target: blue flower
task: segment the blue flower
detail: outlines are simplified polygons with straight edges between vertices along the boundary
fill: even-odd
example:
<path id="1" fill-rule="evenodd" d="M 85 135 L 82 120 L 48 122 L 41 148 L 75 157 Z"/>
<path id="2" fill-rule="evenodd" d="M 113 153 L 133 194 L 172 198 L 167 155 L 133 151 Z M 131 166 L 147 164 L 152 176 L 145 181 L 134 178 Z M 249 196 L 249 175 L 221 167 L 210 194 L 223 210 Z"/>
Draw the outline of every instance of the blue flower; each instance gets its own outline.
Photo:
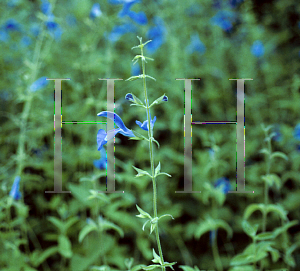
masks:
<path id="1" fill-rule="evenodd" d="M 134 21 L 139 24 L 142 25 L 146 25 L 148 22 L 147 18 L 145 13 L 143 12 L 142 11 L 137 13 L 132 11 L 128 11 L 127 15 Z"/>
<path id="2" fill-rule="evenodd" d="M 254 56 L 259 58 L 260 57 L 264 55 L 264 47 L 263 43 L 259 40 L 255 40 L 257 41 L 254 41 L 252 46 L 251 47 L 251 52 L 253 56 L 254 54 Z"/>
<path id="3" fill-rule="evenodd" d="M 220 27 L 225 31 L 228 32 L 232 29 L 233 25 L 232 24 L 235 20 L 235 15 L 232 11 L 220 10 L 222 11 L 218 11 L 218 12 L 215 16 L 211 18 L 211 23 Z"/>
<path id="4" fill-rule="evenodd" d="M 148 131 L 148 120 L 147 120 L 142 123 L 141 122 L 136 120 L 136 124 L 142 129 L 146 131 Z M 156 115 L 153 119 L 153 120 L 150 121 L 151 125 L 151 129 L 153 129 L 154 124 L 156 120 Z M 151 114 L 150 117 L 151 119 Z"/>
<path id="5" fill-rule="evenodd" d="M 295 128 L 294 131 L 293 135 L 296 140 L 300 140 L 300 123 L 298 123 Z"/>
<path id="6" fill-rule="evenodd" d="M 0 41 L 7 42 L 10 38 L 9 34 L 5 31 L 1 30 L 0 31 Z"/>
<path id="7" fill-rule="evenodd" d="M 51 13 L 51 4 L 47 1 L 43 0 L 41 6 L 40 4 L 40 8 L 42 12 L 43 13 L 47 15 L 50 15 Z"/>
<path id="8" fill-rule="evenodd" d="M 53 14 L 50 14 L 48 17 L 48 19 L 45 23 L 46 26 L 51 37 L 52 36 L 57 41 L 61 39 L 61 37 L 62 31 L 59 25 L 54 21 L 54 17 Z"/>
<path id="9" fill-rule="evenodd" d="M 147 38 L 153 40 L 150 42 L 145 46 L 149 52 L 150 53 L 154 53 L 165 41 L 165 29 L 164 24 L 162 19 L 158 17 L 154 17 L 154 22 L 156 26 L 151 28 L 148 32 L 147 34 Z"/>
<path id="10" fill-rule="evenodd" d="M 99 3 L 95 3 L 92 7 L 92 8 L 90 12 L 89 16 L 91 19 L 95 19 L 96 17 L 100 17 L 102 13 L 100 9 L 100 5 Z"/>
<path id="11" fill-rule="evenodd" d="M 191 37 L 191 41 L 190 45 L 188 45 L 186 49 L 188 53 L 192 54 L 194 52 L 198 52 L 202 55 L 206 50 L 206 49 L 205 45 L 201 42 L 198 34 L 193 34 Z"/>
<path id="12" fill-rule="evenodd" d="M 19 188 L 20 176 L 17 176 L 14 181 L 12 188 L 9 194 L 14 200 L 19 200 L 21 197 L 22 196 L 19 190 Z"/>
<path id="13" fill-rule="evenodd" d="M 96 160 L 93 161 L 94 166 L 99 169 L 106 169 L 107 161 L 106 152 L 104 148 L 101 148 L 100 153 L 100 159 Z"/>
<path id="14" fill-rule="evenodd" d="M 280 126 L 278 125 L 276 125 L 274 129 L 274 133 L 276 134 L 273 138 L 272 136 L 272 140 L 277 141 L 277 142 L 282 141 L 282 135 L 280 131 Z"/>
<path id="15" fill-rule="evenodd" d="M 19 31 L 20 29 L 19 23 L 14 19 L 9 19 L 5 22 L 4 27 L 6 31 Z"/>
<path id="16" fill-rule="evenodd" d="M 134 101 L 133 95 L 131 93 L 127 93 L 129 94 L 126 94 L 125 99 L 129 101 Z"/>
<path id="17" fill-rule="evenodd" d="M 167 102 L 168 101 L 168 97 L 165 95 L 164 94 L 163 101 Z"/>
<path id="18" fill-rule="evenodd" d="M 131 68 L 131 75 L 133 76 L 137 76 L 141 74 L 141 69 L 139 64 L 137 63 L 133 65 L 132 63 Z"/>
<path id="19" fill-rule="evenodd" d="M 38 79 L 33 83 L 32 84 L 30 87 L 30 91 L 32 92 L 36 92 L 38 90 L 46 86 L 46 85 L 50 82 L 45 79 L 48 77 L 43 76 L 45 77 L 41 77 Z"/>
<path id="20" fill-rule="evenodd" d="M 21 41 L 22 45 L 25 47 L 29 46 L 32 42 L 31 38 L 27 36 L 24 36 Z"/>
<path id="21" fill-rule="evenodd" d="M 98 131 L 97 136 L 98 151 L 100 151 L 103 145 L 104 145 L 111 139 L 119 132 L 125 136 L 130 137 L 135 137 L 135 136 L 132 131 L 125 126 L 121 118 L 115 113 L 107 111 L 103 111 L 97 114 L 97 116 L 107 117 L 115 122 L 115 124 L 120 128 L 111 130 L 106 134 L 105 130 L 101 129 Z"/>
<path id="22" fill-rule="evenodd" d="M 130 32 L 134 32 L 136 29 L 137 28 L 133 25 L 129 23 L 121 25 L 117 26 L 116 26 L 112 29 L 111 33 L 109 33 L 108 37 L 107 37 L 109 41 L 114 42 L 118 41 L 123 34 Z"/>
<path id="23" fill-rule="evenodd" d="M 231 186 L 228 178 L 224 177 L 221 178 L 220 178 L 215 182 L 214 186 L 215 188 L 219 188 L 220 187 L 223 193 L 226 194 L 227 194 L 229 190 L 230 192 Z"/>

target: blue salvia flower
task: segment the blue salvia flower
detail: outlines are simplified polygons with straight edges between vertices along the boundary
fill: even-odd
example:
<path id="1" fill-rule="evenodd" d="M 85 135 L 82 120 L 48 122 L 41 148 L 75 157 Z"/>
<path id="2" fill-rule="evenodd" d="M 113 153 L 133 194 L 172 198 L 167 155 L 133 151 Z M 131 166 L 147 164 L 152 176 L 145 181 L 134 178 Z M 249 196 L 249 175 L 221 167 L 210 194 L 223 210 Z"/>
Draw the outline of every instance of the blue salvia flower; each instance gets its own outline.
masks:
<path id="1" fill-rule="evenodd" d="M 254 41 L 252 46 L 251 47 L 251 52 L 253 56 L 254 54 L 254 56 L 259 58 L 260 57 L 264 55 L 264 47 L 263 43 L 259 40 L 255 40 L 257 41 Z"/>
<path id="2" fill-rule="evenodd" d="M 130 32 L 134 32 L 136 31 L 136 27 L 132 24 L 131 23 L 127 23 L 122 25 L 116 26 L 112 29 L 111 33 L 109 33 L 108 37 L 107 37 L 109 41 L 114 42 L 118 41 L 123 34 Z"/>
<path id="3" fill-rule="evenodd" d="M 97 114 L 97 116 L 99 116 L 106 117 L 114 121 L 115 123 L 119 128 L 111 130 L 106 133 L 104 129 L 100 129 L 97 134 L 97 139 L 98 151 L 100 151 L 103 145 L 104 145 L 118 133 L 120 133 L 128 137 L 135 137 L 135 136 L 132 131 L 125 126 L 121 118 L 115 113 L 107 111 L 103 111 Z"/>
<path id="4" fill-rule="evenodd" d="M 1 30 L 0 31 L 0 41 L 7 42 L 10 38 L 9 34 L 5 31 Z"/>
<path id="5" fill-rule="evenodd" d="M 215 183 L 214 186 L 215 188 L 219 188 L 220 187 L 222 192 L 225 194 L 227 194 L 229 190 L 230 192 L 231 186 L 228 178 L 224 177 L 221 177 L 223 178 L 219 178 Z"/>
<path id="6" fill-rule="evenodd" d="M 129 101 L 134 101 L 133 95 L 131 93 L 127 93 L 129 94 L 126 94 L 125 99 Z"/>
<path id="7" fill-rule="evenodd" d="M 38 79 L 33 83 L 32 84 L 30 87 L 30 91 L 33 92 L 35 92 L 40 89 L 46 86 L 49 82 L 49 81 L 45 79 L 48 77 L 43 76 L 45 77 L 41 77 Z"/>
<path id="8" fill-rule="evenodd" d="M 134 21 L 139 24 L 143 25 L 147 24 L 148 21 L 145 13 L 144 12 L 140 12 L 136 13 L 137 12 L 130 11 L 130 9 L 134 4 L 139 3 L 140 3 L 140 0 L 112 0 L 108 2 L 111 4 L 123 4 L 123 7 L 121 11 L 119 12 L 118 17 L 122 18 L 123 17 L 128 16 Z"/>
<path id="9" fill-rule="evenodd" d="M 96 160 L 93 161 L 94 166 L 99 169 L 106 169 L 107 167 L 107 163 L 106 152 L 104 148 L 101 148 L 100 153 L 100 159 Z"/>
<path id="10" fill-rule="evenodd" d="M 32 42 L 31 38 L 27 36 L 24 36 L 21 40 L 21 44 L 25 47 L 29 46 Z"/>
<path id="11" fill-rule="evenodd" d="M 20 30 L 20 26 L 18 22 L 14 19 L 9 19 L 5 22 L 4 27 L 4 29 L 7 31 L 18 31 Z"/>
<path id="12" fill-rule="evenodd" d="M 300 140 L 300 123 L 298 123 L 295 128 L 294 131 L 293 135 L 296 140 Z"/>
<path id="13" fill-rule="evenodd" d="M 46 15 L 50 15 L 51 13 L 51 8 L 52 10 L 51 4 L 47 1 L 43 0 L 41 6 L 40 4 L 40 8 L 43 14 L 44 13 Z"/>
<path id="14" fill-rule="evenodd" d="M 51 36 L 56 40 L 59 41 L 61 38 L 62 30 L 58 23 L 57 24 L 54 20 L 54 15 L 52 14 L 51 13 L 48 17 L 47 22 L 46 20 L 45 24 L 50 35 Z"/>
<path id="15" fill-rule="evenodd" d="M 145 46 L 149 52 L 150 53 L 154 53 L 165 41 L 165 32 L 166 32 L 163 21 L 161 18 L 157 17 L 154 18 L 155 27 L 150 28 L 147 34 L 147 38 L 151 40 L 153 40 Z"/>
<path id="16" fill-rule="evenodd" d="M 193 52 L 197 52 L 201 54 L 202 55 L 206 50 L 206 49 L 205 45 L 201 42 L 198 34 L 193 34 L 191 37 L 191 42 L 187 47 L 186 49 L 188 53 L 192 54 Z"/>
<path id="17" fill-rule="evenodd" d="M 148 131 L 148 120 L 147 120 L 142 123 L 140 121 L 136 120 L 136 124 L 142 129 L 146 131 Z M 156 115 L 153 119 L 153 120 L 150 121 L 151 125 L 151 129 L 153 129 L 154 124 L 156 120 Z M 150 117 L 151 119 L 151 116 Z"/>
<path id="18" fill-rule="evenodd" d="M 235 20 L 235 15 L 232 11 L 222 10 L 220 11 L 218 11 L 218 12 L 215 16 L 211 18 L 211 23 L 220 27 L 225 31 L 227 32 L 231 31 L 231 30 L 233 26 L 232 24 Z"/>
<path id="19" fill-rule="evenodd" d="M 89 16 L 91 19 L 95 19 L 96 17 L 100 17 L 102 13 L 100 9 L 100 5 L 99 3 L 95 3 L 92 7 L 92 8 L 90 12 Z"/>
<path id="20" fill-rule="evenodd" d="M 14 200 L 19 200 L 21 197 L 22 196 L 19 190 L 20 176 L 17 176 L 14 181 L 12 188 L 9 194 Z"/>

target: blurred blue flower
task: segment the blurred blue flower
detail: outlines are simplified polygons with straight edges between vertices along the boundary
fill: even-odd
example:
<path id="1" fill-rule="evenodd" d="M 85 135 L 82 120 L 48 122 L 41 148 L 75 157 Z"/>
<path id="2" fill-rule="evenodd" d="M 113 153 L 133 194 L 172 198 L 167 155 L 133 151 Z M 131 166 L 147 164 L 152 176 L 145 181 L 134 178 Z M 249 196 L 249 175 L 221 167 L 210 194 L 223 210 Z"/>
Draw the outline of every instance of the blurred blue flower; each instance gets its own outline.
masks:
<path id="1" fill-rule="evenodd" d="M 106 169 L 107 161 L 106 152 L 104 148 L 101 148 L 100 153 L 100 159 L 96 160 L 93 161 L 94 166 L 99 169 Z"/>
<path id="2" fill-rule="evenodd" d="M 33 35 L 33 36 L 37 37 L 38 36 L 40 32 L 40 28 L 39 25 L 35 24 L 36 25 L 32 25 L 30 29 L 30 31 Z"/>
<path id="3" fill-rule="evenodd" d="M 114 27 L 107 37 L 108 40 L 112 42 L 114 42 L 118 41 L 123 34 L 130 32 L 135 32 L 136 28 L 133 24 L 129 23 L 128 23 L 126 24 L 125 24 L 117 26 Z"/>
<path id="4" fill-rule="evenodd" d="M 234 12 L 225 10 L 221 10 L 217 12 L 217 14 L 213 17 L 211 19 L 211 23 L 220 27 L 225 31 L 227 32 L 231 31 L 231 30 L 233 26 L 232 24 L 235 20 L 235 16 Z"/>
<path id="5" fill-rule="evenodd" d="M 252 46 L 251 47 L 251 51 L 252 55 L 254 55 L 256 57 L 260 57 L 264 55 L 264 47 L 263 43 L 259 40 L 255 40 L 257 41 L 254 41 Z"/>
<path id="6" fill-rule="evenodd" d="M 5 31 L 1 30 L 0 31 L 0 41 L 7 42 L 10 38 L 9 34 Z"/>
<path id="7" fill-rule="evenodd" d="M 66 17 L 66 23 L 70 26 L 75 26 L 77 23 L 76 17 L 74 15 L 70 14 L 69 13 Z"/>
<path id="8" fill-rule="evenodd" d="M 145 47 L 146 47 L 149 53 L 154 53 L 165 41 L 165 32 L 166 32 L 163 21 L 160 17 L 155 17 L 154 20 L 155 26 L 149 29 L 149 30 L 147 34 L 147 39 L 151 39 L 152 41 L 148 43 Z"/>
<path id="9" fill-rule="evenodd" d="M 142 129 L 146 131 L 148 131 L 148 120 L 147 120 L 142 123 L 140 121 L 136 120 L 136 124 Z M 150 121 L 151 125 L 152 130 L 154 125 L 154 124 L 156 120 L 156 115 L 153 119 L 153 120 Z M 151 120 L 151 116 L 150 114 L 150 118 Z"/>
<path id="10" fill-rule="evenodd" d="M 274 129 L 274 133 L 276 134 L 273 138 L 272 136 L 272 140 L 276 141 L 277 142 L 282 141 L 282 133 L 280 131 L 280 126 L 278 125 L 276 125 Z"/>
<path id="11" fill-rule="evenodd" d="M 14 181 L 13 185 L 9 194 L 14 200 L 19 200 L 21 197 L 22 196 L 19 190 L 19 188 L 20 176 L 16 176 L 15 180 Z"/>
<path id="12" fill-rule="evenodd" d="M 131 76 L 137 76 L 141 74 L 141 69 L 139 64 L 137 63 L 133 65 L 132 63 L 131 68 Z"/>
<path id="13" fill-rule="evenodd" d="M 54 21 L 54 15 L 52 14 L 51 13 L 48 17 L 48 19 L 45 23 L 45 24 L 50 35 L 52 37 L 57 41 L 59 41 L 61 38 L 62 30 L 59 25 L 59 24 Z"/>
<path id="14" fill-rule="evenodd" d="M 29 46 L 32 42 L 31 38 L 27 36 L 24 36 L 21 40 L 21 44 L 25 47 Z"/>
<path id="15" fill-rule="evenodd" d="M 193 52 L 197 52 L 201 54 L 202 55 L 206 50 L 206 49 L 205 45 L 201 42 L 198 34 L 193 34 L 191 37 L 191 41 L 190 45 L 188 45 L 186 49 L 188 53 L 192 54 Z"/>
<path id="16" fill-rule="evenodd" d="M 300 140 L 300 123 L 298 123 L 295 128 L 294 131 L 293 135 L 296 140 Z"/>
<path id="17" fill-rule="evenodd" d="M 134 21 L 139 24 L 142 25 L 146 25 L 148 22 L 146 15 L 143 11 L 137 13 L 132 11 L 129 11 L 127 15 Z"/>
<path id="18" fill-rule="evenodd" d="M 167 102 L 168 101 L 168 97 L 165 95 L 164 94 L 163 101 Z"/>
<path id="19" fill-rule="evenodd" d="M 236 7 L 244 1 L 245 0 L 229 0 L 229 4 L 232 8 Z"/>
<path id="20" fill-rule="evenodd" d="M 119 128 L 111 130 L 106 134 L 105 130 L 101 129 L 100 128 L 97 134 L 97 137 L 98 151 L 100 151 L 103 145 L 104 145 L 118 133 L 120 133 L 128 137 L 135 137 L 135 136 L 132 131 L 125 126 L 121 118 L 115 113 L 107 111 L 103 111 L 97 114 L 97 116 L 99 116 L 106 117 L 114 121 L 115 123 Z"/>
<path id="21" fill-rule="evenodd" d="M 50 15 L 51 13 L 51 5 L 47 0 L 43 0 L 41 6 L 40 4 L 40 8 L 42 12 L 43 13 L 47 15 Z"/>
<path id="22" fill-rule="evenodd" d="M 219 178 L 215 183 L 214 186 L 215 188 L 219 188 L 220 187 L 222 192 L 225 194 L 227 194 L 229 190 L 230 192 L 231 186 L 228 178 L 224 177 L 221 177 L 223 178 Z"/>
<path id="23" fill-rule="evenodd" d="M 90 12 L 89 16 L 91 19 L 95 19 L 96 17 L 100 17 L 102 13 L 100 9 L 100 5 L 99 3 L 95 3 L 92 7 L 92 8 Z"/>
<path id="24" fill-rule="evenodd" d="M 145 13 L 141 11 L 142 12 L 135 13 L 137 12 L 130 11 L 130 9 L 132 6 L 133 5 L 140 2 L 139 0 L 135 0 L 131 1 L 122 1 L 123 5 L 123 7 L 121 11 L 119 12 L 118 17 L 122 18 L 123 17 L 128 16 L 134 21 L 139 24 L 143 25 L 147 24 L 148 21 Z"/>
<path id="25" fill-rule="evenodd" d="M 33 83 L 32 84 L 30 87 L 30 91 L 33 92 L 35 92 L 40 89 L 46 86 L 49 82 L 49 81 L 45 79 L 48 77 L 43 76 L 45 77 L 41 77 L 38 79 Z"/>
<path id="26" fill-rule="evenodd" d="M 18 22 L 14 19 L 9 19 L 5 22 L 4 27 L 6 31 L 18 31 L 20 30 L 20 26 Z"/>

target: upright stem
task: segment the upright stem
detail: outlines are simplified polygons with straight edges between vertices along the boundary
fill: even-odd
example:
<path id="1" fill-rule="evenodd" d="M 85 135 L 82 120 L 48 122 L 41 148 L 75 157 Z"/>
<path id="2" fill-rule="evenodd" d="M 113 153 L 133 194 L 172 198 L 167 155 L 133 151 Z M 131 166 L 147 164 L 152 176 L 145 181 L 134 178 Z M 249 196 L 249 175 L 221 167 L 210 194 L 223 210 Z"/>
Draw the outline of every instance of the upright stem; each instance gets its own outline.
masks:
<path id="1" fill-rule="evenodd" d="M 149 149 L 150 151 L 151 172 L 152 177 L 153 189 L 153 200 L 154 218 L 158 217 L 157 216 L 157 193 L 156 182 L 154 166 L 153 142 L 153 131 L 151 125 L 151 120 L 149 104 L 147 93 L 145 71 L 145 63 L 144 58 L 142 58 L 142 63 L 143 77 L 143 81 L 144 93 L 146 101 L 146 109 L 148 124 Z M 155 228 L 155 232 L 156 238 L 159 254 L 162 264 L 164 264 L 163 254 L 162 251 L 160 241 L 158 226 L 158 221 Z M 141 47 L 141 55 L 143 56 L 143 47 Z M 165 267 L 163 265 L 162 270 L 165 270 Z"/>

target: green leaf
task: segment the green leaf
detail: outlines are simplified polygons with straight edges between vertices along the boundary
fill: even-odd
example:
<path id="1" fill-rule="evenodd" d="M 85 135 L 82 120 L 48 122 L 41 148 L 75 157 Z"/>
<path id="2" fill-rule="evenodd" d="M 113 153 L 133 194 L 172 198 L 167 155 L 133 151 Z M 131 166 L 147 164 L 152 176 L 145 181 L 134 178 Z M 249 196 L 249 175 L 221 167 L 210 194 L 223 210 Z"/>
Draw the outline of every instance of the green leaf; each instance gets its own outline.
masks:
<path id="1" fill-rule="evenodd" d="M 129 78 L 124 81 L 133 81 L 143 77 L 140 76 L 142 75 L 137 75 L 139 76 L 132 76 Z"/>
<path id="2" fill-rule="evenodd" d="M 178 262 L 173 262 L 171 263 L 167 262 L 163 262 L 165 263 L 161 265 L 165 267 L 170 267 L 173 271 L 174 269 L 172 265 L 174 265 Z"/>
<path id="3" fill-rule="evenodd" d="M 146 224 L 151 220 L 148 220 L 143 224 L 142 229 L 144 231 Z"/>
<path id="4" fill-rule="evenodd" d="M 152 262 L 157 263 L 158 263 L 162 264 L 161 259 L 156 253 L 154 249 L 153 250 L 153 256 L 154 260 L 153 258 Z"/>
<path id="5" fill-rule="evenodd" d="M 163 175 L 167 175 L 168 177 L 172 177 L 170 174 L 163 172 L 160 173 L 156 176 Z"/>
<path id="6" fill-rule="evenodd" d="M 104 219 L 101 218 L 103 217 L 99 217 L 99 222 L 98 220 L 100 231 L 104 231 L 109 229 L 113 229 L 117 231 L 121 237 L 125 236 L 123 231 L 120 227 L 109 221 Z"/>
<path id="7" fill-rule="evenodd" d="M 244 219 L 242 222 L 242 227 L 245 233 L 251 237 L 254 238 L 256 234 L 258 228 L 258 224 L 257 223 L 254 227 L 249 224 L 247 220 Z"/>
<path id="8" fill-rule="evenodd" d="M 261 210 L 259 211 L 264 212 L 262 211 L 263 207 L 263 204 L 250 204 L 250 206 L 249 204 L 244 212 L 244 219 L 248 219 L 251 215 L 254 212 L 258 210 Z"/>
<path id="9" fill-rule="evenodd" d="M 143 210 L 136 204 L 136 206 L 138 210 L 140 213 L 140 215 L 136 215 L 137 217 L 144 218 L 150 218 L 151 221 L 152 219 L 152 218 L 149 213 L 148 213 Z"/>
<path id="10" fill-rule="evenodd" d="M 268 149 L 264 148 L 260 150 L 259 149 L 259 153 L 263 153 L 269 156 L 270 155 L 270 151 Z"/>
<path id="11" fill-rule="evenodd" d="M 40 265 L 42 263 L 48 258 L 54 254 L 58 252 L 58 248 L 57 246 L 53 246 L 46 249 L 42 252 L 38 251 L 34 251 L 32 254 L 31 259 L 32 264 L 36 267 Z"/>
<path id="12" fill-rule="evenodd" d="M 292 227 L 293 226 L 298 224 L 298 220 L 295 220 L 291 221 L 280 227 L 275 229 L 273 232 L 275 236 L 277 236 L 282 233 L 288 230 L 288 228 Z"/>
<path id="13" fill-rule="evenodd" d="M 268 175 L 264 175 L 260 177 L 266 182 L 269 187 L 273 186 L 275 183 L 276 188 L 279 189 L 282 185 L 281 179 L 280 179 L 278 175 L 274 174 L 266 174 Z"/>
<path id="14" fill-rule="evenodd" d="M 150 265 L 146 267 L 143 267 L 144 270 L 152 270 L 156 268 L 160 268 L 160 265 Z"/>
<path id="15" fill-rule="evenodd" d="M 152 137 L 152 141 L 156 143 L 159 149 L 160 146 L 159 142 L 153 138 Z"/>
<path id="16" fill-rule="evenodd" d="M 274 204 L 270 204 L 268 205 L 267 206 L 267 213 L 272 212 L 276 213 L 280 216 L 279 217 L 286 221 L 288 219 L 287 216 L 287 212 L 281 205 L 277 204 L 276 205 Z"/>
<path id="17" fill-rule="evenodd" d="M 83 239 L 84 239 L 87 234 L 93 231 L 97 231 L 98 229 L 96 225 L 97 224 L 89 224 L 85 226 L 84 226 L 80 232 L 79 235 L 79 243 L 81 243 Z"/>
<path id="18" fill-rule="evenodd" d="M 52 216 L 47 218 L 47 219 L 61 231 L 59 232 L 63 232 L 64 230 L 64 223 L 57 218 Z"/>
<path id="19" fill-rule="evenodd" d="M 233 257 L 230 262 L 230 265 L 243 265 L 251 263 L 254 261 L 254 255 L 244 254 L 240 254 L 238 255 Z"/>
<path id="20" fill-rule="evenodd" d="M 174 221 L 174 217 L 172 215 L 168 214 L 165 214 L 163 215 L 158 218 L 158 220 L 166 216 L 170 216 Z"/>
<path id="21" fill-rule="evenodd" d="M 141 134 L 135 131 L 131 131 L 134 133 L 135 137 L 132 137 L 128 139 L 139 140 L 147 140 L 148 142 L 148 139 Z M 139 139 L 136 139 L 137 138 Z"/>
<path id="22" fill-rule="evenodd" d="M 161 169 L 160 163 L 159 161 L 159 163 L 155 170 L 155 176 L 157 176 L 160 172 L 160 167 Z"/>
<path id="23" fill-rule="evenodd" d="M 244 265 L 242 266 L 235 266 L 229 269 L 228 271 L 242 271 L 240 270 L 245 271 L 256 271 L 252 265 Z"/>
<path id="24" fill-rule="evenodd" d="M 260 241 L 265 240 L 273 239 L 277 236 L 274 235 L 274 232 L 265 232 L 258 234 L 255 238 L 255 239 Z"/>
<path id="25" fill-rule="evenodd" d="M 195 238 L 200 238 L 204 233 L 209 232 L 213 230 L 217 230 L 218 228 L 222 228 L 226 230 L 227 234 L 228 237 L 232 237 L 233 232 L 232 231 L 231 227 L 224 221 L 220 219 L 213 219 L 208 216 L 207 216 L 205 220 L 200 222 L 198 228 L 196 229 L 194 234 Z"/>
<path id="26" fill-rule="evenodd" d="M 73 254 L 72 251 L 72 246 L 70 241 L 68 237 L 64 235 L 60 234 L 58 238 L 58 245 L 59 253 L 66 258 L 71 258 Z"/>
<path id="27" fill-rule="evenodd" d="M 146 171 L 140 169 L 133 166 L 132 167 L 139 173 L 134 177 L 138 177 L 146 175 L 150 177 L 151 178 L 153 177 Z"/>
<path id="28" fill-rule="evenodd" d="M 270 157 L 270 159 L 272 159 L 276 157 L 279 157 L 288 161 L 288 156 L 285 154 L 281 152 L 273 152 Z"/>
<path id="29" fill-rule="evenodd" d="M 189 266 L 180 265 L 179 267 L 183 270 L 186 271 L 195 271 L 195 269 Z"/>

